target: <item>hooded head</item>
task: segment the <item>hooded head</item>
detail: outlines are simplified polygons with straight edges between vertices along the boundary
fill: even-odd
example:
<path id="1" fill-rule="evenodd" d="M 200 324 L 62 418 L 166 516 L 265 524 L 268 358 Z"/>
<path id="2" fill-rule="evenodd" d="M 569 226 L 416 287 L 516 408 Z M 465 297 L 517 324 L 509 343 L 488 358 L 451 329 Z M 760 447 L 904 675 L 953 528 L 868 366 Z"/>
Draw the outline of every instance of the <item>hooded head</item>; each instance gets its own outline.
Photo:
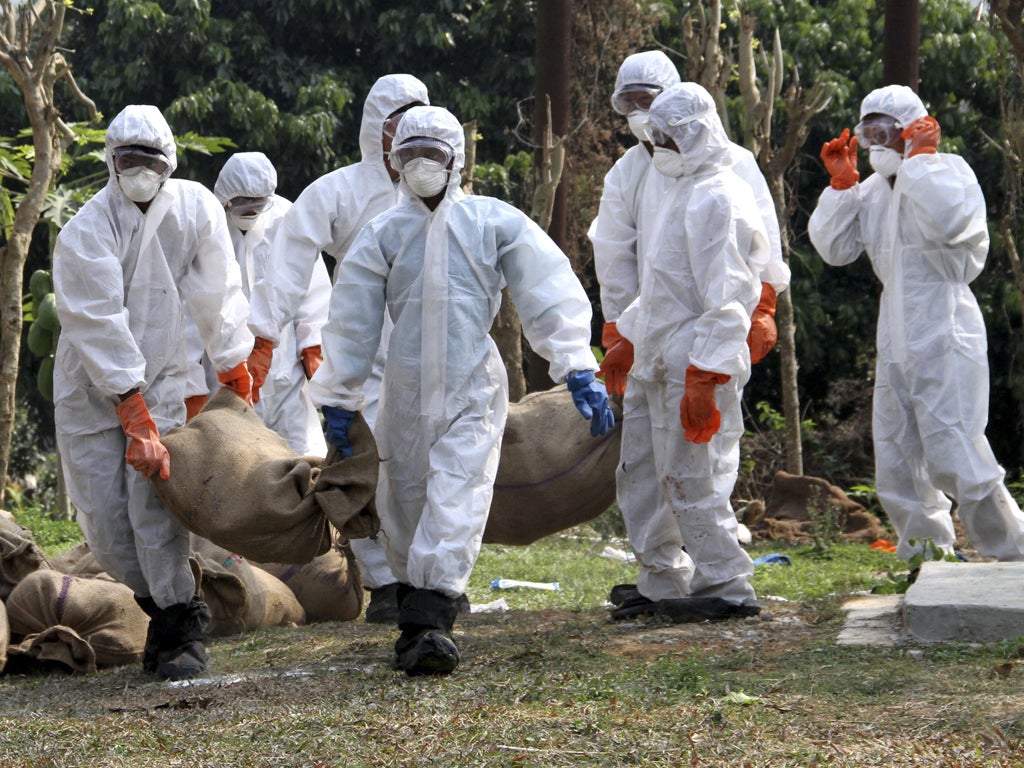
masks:
<path id="1" fill-rule="evenodd" d="M 413 104 L 430 104 L 426 86 L 419 79 L 407 74 L 391 74 L 379 78 L 371 88 L 364 103 L 359 136 L 361 155 L 364 162 L 369 161 L 374 168 L 379 166 L 381 173 L 387 174 L 383 159 L 383 144 L 382 137 L 384 122 L 390 115 Z"/>
<path id="2" fill-rule="evenodd" d="M 150 105 L 128 105 L 110 122 L 105 137 L 105 157 L 112 181 L 117 180 L 117 185 L 129 199 L 139 203 L 148 202 L 156 194 L 161 184 L 177 169 L 176 150 L 173 134 L 165 118 L 157 107 Z M 142 157 L 146 155 L 161 160 L 162 169 L 160 173 L 138 166 L 119 174 L 115 165 L 115 153 L 128 147 L 140 148 L 137 156 Z"/>
<path id="3" fill-rule="evenodd" d="M 688 82 L 674 85 L 664 91 L 655 99 L 648 116 L 648 130 L 652 143 L 656 145 L 655 158 L 660 156 L 671 159 L 671 163 L 662 162 L 659 170 L 671 176 L 691 175 L 707 163 L 713 161 L 724 165 L 728 156 L 730 142 L 718 114 L 714 100 L 708 91 L 697 83 Z M 672 139 L 678 150 L 679 159 L 665 155 L 658 147 L 663 146 L 666 139 Z M 668 165 L 674 166 L 674 172 L 668 173 L 666 169 Z"/>
<path id="4" fill-rule="evenodd" d="M 620 66 L 616 80 L 616 86 L 611 98 L 613 109 L 627 118 L 631 132 L 641 141 L 646 141 L 645 127 L 650 104 L 657 95 L 665 89 L 681 81 L 675 66 L 662 51 L 645 51 L 628 56 Z"/>
<path id="5" fill-rule="evenodd" d="M 450 150 L 452 159 L 449 173 L 444 186 L 448 189 L 462 185 L 460 172 L 465 163 L 464 133 L 461 123 L 452 113 L 442 107 L 413 107 L 406 112 L 397 129 L 392 150 L 393 155 L 405 145 L 408 146 L 420 139 L 430 140 L 447 146 Z M 419 194 L 409 182 L 406 176 L 411 170 L 407 165 L 401 169 L 403 180 L 415 194 Z"/>
<path id="6" fill-rule="evenodd" d="M 904 129 L 917 120 L 924 117 L 928 114 L 920 98 L 910 87 L 903 85 L 889 85 L 872 91 L 862 101 L 860 113 L 861 119 L 870 114 L 884 114 L 893 117 L 897 122 L 899 128 Z"/>
<path id="7" fill-rule="evenodd" d="M 251 228 L 259 214 L 269 209 L 273 204 L 273 198 L 277 184 L 277 172 L 268 157 L 260 152 L 243 152 L 232 155 L 224 165 L 214 185 L 214 194 L 225 208 L 230 222 L 241 230 L 246 231 Z"/>

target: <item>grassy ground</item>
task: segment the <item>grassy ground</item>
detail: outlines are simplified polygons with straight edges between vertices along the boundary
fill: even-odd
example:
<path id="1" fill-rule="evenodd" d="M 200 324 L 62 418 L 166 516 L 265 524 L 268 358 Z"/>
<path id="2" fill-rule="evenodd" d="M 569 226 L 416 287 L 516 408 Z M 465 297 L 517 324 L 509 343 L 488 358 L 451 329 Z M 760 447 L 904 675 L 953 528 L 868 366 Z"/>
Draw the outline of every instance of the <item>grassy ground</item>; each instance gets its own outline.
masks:
<path id="1" fill-rule="evenodd" d="M 358 621 L 266 630 L 213 641 L 211 677 L 188 684 L 158 683 L 135 667 L 108 669 L 89 676 L 0 677 L 0 767 L 131 766 L 332 766 L 642 766 L 1024 766 L 1024 700 L 1021 695 L 1024 642 L 989 645 L 902 646 L 891 648 L 837 646 L 843 597 L 901 576 L 894 557 L 859 545 L 837 545 L 825 550 L 760 545 L 751 554 L 779 551 L 791 556 L 793 566 L 758 566 L 754 580 L 765 610 L 761 617 L 719 624 L 672 625 L 651 621 L 610 623 L 604 601 L 611 585 L 634 580 L 635 567 L 600 556 L 605 546 L 623 544 L 594 537 L 555 537 L 526 548 L 485 546 L 467 593 L 477 606 L 503 598 L 510 610 L 461 616 L 455 630 L 464 663 L 448 678 L 408 678 L 389 664 L 395 630 Z M 491 589 L 490 582 L 496 578 L 559 582 L 561 590 Z"/>

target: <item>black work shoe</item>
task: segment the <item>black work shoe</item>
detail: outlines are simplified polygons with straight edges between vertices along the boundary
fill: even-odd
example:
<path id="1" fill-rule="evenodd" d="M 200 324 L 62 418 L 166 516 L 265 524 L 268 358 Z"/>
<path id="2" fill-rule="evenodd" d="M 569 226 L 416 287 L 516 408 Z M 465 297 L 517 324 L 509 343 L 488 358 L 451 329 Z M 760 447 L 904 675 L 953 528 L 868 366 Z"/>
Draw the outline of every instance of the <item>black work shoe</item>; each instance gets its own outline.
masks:
<path id="1" fill-rule="evenodd" d="M 397 624 L 399 619 L 399 602 L 398 598 L 399 584 L 395 582 L 378 588 L 370 589 L 370 601 L 367 606 L 364 619 L 367 623 L 384 624 Z"/>
<path id="2" fill-rule="evenodd" d="M 197 677 L 207 670 L 211 659 L 200 641 L 190 641 L 171 651 L 164 651 L 160 653 L 161 660 L 156 669 L 157 675 L 169 681 L 187 680 Z"/>
<path id="3" fill-rule="evenodd" d="M 646 615 L 651 615 L 656 613 L 658 608 L 658 603 L 647 598 L 637 592 L 635 597 L 625 600 L 610 611 L 610 616 L 613 621 L 619 621 Z"/>
<path id="4" fill-rule="evenodd" d="M 395 667 L 403 669 L 409 676 L 438 675 L 447 675 L 454 671 L 460 660 L 459 652 L 452 638 L 442 630 L 429 629 L 422 632 L 410 641 L 403 642 L 401 638 L 397 645 L 405 647 L 400 653 L 396 645 Z"/>
<path id="5" fill-rule="evenodd" d="M 673 623 L 697 623 L 705 621 L 717 621 L 756 616 L 761 612 L 760 606 L 755 602 L 737 603 L 714 597 L 689 597 L 685 598 L 658 600 L 656 615 L 668 617 Z"/>
<path id="6" fill-rule="evenodd" d="M 612 587 L 608 599 L 611 604 L 615 606 L 619 606 L 628 601 L 641 597 L 641 595 L 636 584 L 619 584 Z"/>

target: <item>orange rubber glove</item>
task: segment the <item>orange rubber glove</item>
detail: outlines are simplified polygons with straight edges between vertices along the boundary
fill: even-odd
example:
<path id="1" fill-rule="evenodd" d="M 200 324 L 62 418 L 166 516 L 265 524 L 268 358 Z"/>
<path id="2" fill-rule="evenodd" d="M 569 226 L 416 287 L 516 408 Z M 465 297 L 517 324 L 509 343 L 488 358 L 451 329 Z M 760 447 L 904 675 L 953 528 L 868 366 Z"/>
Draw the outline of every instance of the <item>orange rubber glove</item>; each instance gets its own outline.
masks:
<path id="1" fill-rule="evenodd" d="M 321 345 L 318 344 L 305 348 L 301 352 L 302 360 L 307 379 L 311 379 L 323 362 Z"/>
<path id="2" fill-rule="evenodd" d="M 857 153 L 858 139 L 854 137 L 850 139 L 850 130 L 845 128 L 840 137 L 831 140 L 824 143 L 821 152 L 821 158 L 831 176 L 830 184 L 833 189 L 844 190 L 849 188 L 859 181 L 859 173 L 857 169 Z"/>
<path id="3" fill-rule="evenodd" d="M 136 392 L 118 405 L 116 410 L 124 431 L 129 440 L 125 455 L 127 462 L 145 477 L 149 478 L 158 472 L 161 479 L 167 480 L 170 475 L 170 457 L 166 448 L 160 441 L 159 433 L 141 393 Z"/>
<path id="4" fill-rule="evenodd" d="M 236 393 L 240 397 L 250 406 L 254 405 L 253 396 L 253 379 L 248 370 L 246 361 L 243 361 L 228 371 L 217 374 L 218 381 L 225 387 Z"/>
<path id="5" fill-rule="evenodd" d="M 190 421 L 198 414 L 209 399 L 207 395 L 194 395 L 185 398 L 186 414 L 186 422 Z"/>
<path id="6" fill-rule="evenodd" d="M 615 322 L 606 322 L 603 327 L 602 336 L 602 345 L 606 351 L 598 372 L 604 379 L 607 392 L 611 395 L 624 395 L 626 386 L 627 375 L 632 367 L 634 360 L 634 348 L 631 342 L 620 335 Z"/>
<path id="7" fill-rule="evenodd" d="M 936 119 L 930 116 L 926 116 L 911 123 L 902 133 L 902 138 L 906 141 L 905 154 L 907 158 L 922 154 L 936 154 L 938 144 L 941 137 L 941 128 Z"/>
<path id="8" fill-rule="evenodd" d="M 259 390 L 265 381 L 272 363 L 273 343 L 263 337 L 256 337 L 254 347 L 247 361 L 248 372 L 252 379 L 250 404 L 259 403 Z"/>
<path id="9" fill-rule="evenodd" d="M 751 327 L 747 339 L 752 364 L 756 364 L 766 357 L 775 346 L 778 339 L 777 327 L 774 319 L 776 308 L 777 297 L 774 289 L 769 283 L 762 283 L 761 299 L 751 316 Z"/>
<path id="10" fill-rule="evenodd" d="M 704 371 L 691 365 L 686 369 L 685 382 L 685 392 L 680 404 L 680 416 L 686 439 L 695 443 L 708 443 L 721 426 L 721 414 L 716 404 L 714 392 L 715 386 L 729 381 L 730 375 Z"/>

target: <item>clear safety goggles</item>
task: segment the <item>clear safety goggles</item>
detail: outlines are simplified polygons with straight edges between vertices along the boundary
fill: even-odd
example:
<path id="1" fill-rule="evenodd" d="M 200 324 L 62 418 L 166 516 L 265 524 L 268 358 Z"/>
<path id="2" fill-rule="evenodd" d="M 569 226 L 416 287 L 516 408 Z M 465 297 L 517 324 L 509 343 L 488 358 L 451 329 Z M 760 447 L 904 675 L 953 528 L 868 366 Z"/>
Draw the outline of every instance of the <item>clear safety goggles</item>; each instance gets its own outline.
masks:
<path id="1" fill-rule="evenodd" d="M 666 146 L 670 141 L 674 143 L 675 139 L 652 122 L 648 121 L 645 130 L 650 142 L 656 146 Z M 705 109 L 694 114 L 683 117 L 670 119 L 668 122 L 670 127 L 677 127 L 687 125 L 710 114 L 712 110 Z"/>
<path id="2" fill-rule="evenodd" d="M 383 125 L 383 133 L 393 139 L 396 134 L 398 126 L 404 116 L 404 111 L 396 114 L 386 119 Z"/>
<path id="3" fill-rule="evenodd" d="M 400 172 L 411 161 L 418 158 L 425 159 L 439 164 L 441 168 L 447 168 L 454 156 L 454 152 L 451 146 L 442 140 L 425 137 L 412 137 L 391 150 L 389 157 L 391 167 Z"/>
<path id="4" fill-rule="evenodd" d="M 884 115 L 864 119 L 854 127 L 854 133 L 860 145 L 865 148 L 873 146 L 883 146 L 890 147 L 900 139 L 902 131 L 897 124 L 895 118 Z"/>
<path id="5" fill-rule="evenodd" d="M 116 173 L 131 175 L 142 169 L 149 169 L 162 176 L 169 174 L 170 170 L 170 165 L 166 156 L 156 149 L 140 146 L 123 146 L 113 149 L 113 162 Z"/>
<path id="6" fill-rule="evenodd" d="M 614 93 L 611 98 L 611 103 L 615 112 L 627 117 L 632 111 L 648 111 L 655 98 L 663 89 L 659 86 L 643 84 L 631 84 L 625 86 Z"/>
<path id="7" fill-rule="evenodd" d="M 251 216 L 256 216 L 268 210 L 273 205 L 273 201 L 271 197 L 250 197 L 238 196 L 229 200 L 225 205 L 225 211 L 229 214 L 240 217 Z"/>

